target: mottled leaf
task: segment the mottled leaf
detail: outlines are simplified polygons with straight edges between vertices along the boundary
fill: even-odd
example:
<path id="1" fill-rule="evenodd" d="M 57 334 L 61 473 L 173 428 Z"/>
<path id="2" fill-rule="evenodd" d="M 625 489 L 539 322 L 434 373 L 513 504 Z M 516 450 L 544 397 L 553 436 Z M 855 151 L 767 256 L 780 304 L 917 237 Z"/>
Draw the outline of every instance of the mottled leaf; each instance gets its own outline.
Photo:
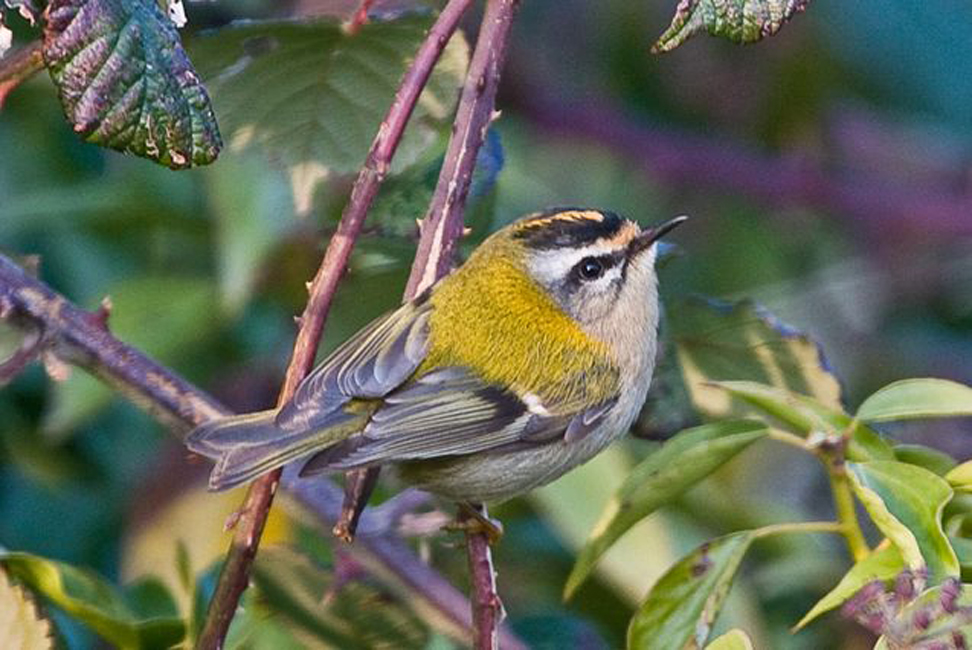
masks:
<path id="1" fill-rule="evenodd" d="M 972 387 L 948 380 L 929 378 L 921 378 L 897 381 L 879 390 L 866 399 L 858 409 L 857 419 L 875 422 L 944 417 L 972 416 Z"/>
<path id="2" fill-rule="evenodd" d="M 864 505 L 876 525 L 899 550 L 908 568 L 917 569 L 927 565 L 931 582 L 936 583 L 959 573 L 958 560 L 943 530 L 941 519 L 942 511 L 953 495 L 952 489 L 945 480 L 920 467 L 895 461 L 872 461 L 861 463 L 847 463 L 846 467 L 854 492 Z"/>
<path id="3" fill-rule="evenodd" d="M 900 552 L 893 544 L 869 553 L 867 557 L 857 562 L 843 577 L 837 585 L 813 606 L 793 629 L 799 630 L 824 613 L 840 606 L 859 591 L 863 586 L 875 580 L 890 580 L 906 568 Z"/>
<path id="4" fill-rule="evenodd" d="M 756 536 L 753 531 L 742 531 L 725 536 L 703 545 L 679 561 L 654 585 L 632 619 L 628 629 L 627 646 L 629 650 L 648 650 L 663 648 L 703 647 L 730 588 L 743 557 Z"/>
<path id="5" fill-rule="evenodd" d="M 298 23 L 292 22 L 243 23 L 224 28 L 193 43 L 193 57 L 210 87 L 226 138 L 234 149 L 258 143 L 288 170 L 293 182 L 297 207 L 307 207 L 316 184 L 334 175 L 355 172 L 361 165 L 405 71 L 431 23 L 431 16 L 411 16 L 394 21 L 369 23 L 351 36 L 333 22 Z M 445 132 L 468 62 L 468 46 L 460 34 L 450 41 L 420 100 L 390 170 L 395 174 L 419 159 Z"/>
<path id="6" fill-rule="evenodd" d="M 564 588 L 565 597 L 569 598 L 588 576 L 603 553 L 619 538 L 639 521 L 688 490 L 751 444 L 767 434 L 767 427 L 761 423 L 748 421 L 722 421 L 683 431 L 668 441 L 629 473 L 621 487 L 608 504 L 581 551 Z"/>
<path id="7" fill-rule="evenodd" d="M 154 0 L 51 0 L 45 29 L 43 53 L 52 79 L 57 87 L 63 108 L 74 129 L 87 141 L 150 159 L 173 169 L 209 164 L 217 157 L 221 144 L 218 127 L 207 93 L 181 45 L 176 28 Z"/>
<path id="8" fill-rule="evenodd" d="M 715 381 L 752 381 L 811 397 L 834 410 L 841 410 L 841 388 L 818 344 L 805 334 L 780 322 L 765 310 L 747 301 L 732 304 L 698 298 L 685 301 L 667 311 L 684 377 L 694 405 L 706 417 L 717 419 L 732 416 L 743 416 L 750 409 L 740 409 L 728 393 L 711 385 Z"/>
<path id="9" fill-rule="evenodd" d="M 704 31 L 714 36 L 720 36 L 737 43 L 753 43 L 778 32 L 793 15 L 804 10 L 811 0 L 680 0 L 669 28 L 662 34 L 652 48 L 655 53 L 667 52 L 676 48 L 693 36 Z"/>
<path id="10" fill-rule="evenodd" d="M 10 583 L 4 571 L 0 571 L 0 648 L 23 650 L 49 650 L 55 647 L 51 632 L 50 622 L 38 613 L 36 605 L 21 588 Z"/>
<path id="11" fill-rule="evenodd" d="M 906 649 L 925 650 L 967 648 L 972 636 L 972 623 L 969 618 L 972 613 L 972 585 L 956 583 L 948 585 L 936 586 L 926 590 L 900 609 L 885 634 L 880 637 L 873 650 L 902 650 Z"/>
<path id="12" fill-rule="evenodd" d="M 748 634 L 742 630 L 738 629 L 733 629 L 715 639 L 705 647 L 705 650 L 753 650 L 753 644 Z"/>
<path id="13" fill-rule="evenodd" d="M 179 642 L 184 637 L 184 624 L 178 617 L 161 617 L 139 618 L 112 585 L 96 574 L 62 563 L 25 553 L 0 552 L 0 563 L 10 575 L 72 616 L 85 624 L 111 644 L 125 648 L 167 648 Z"/>

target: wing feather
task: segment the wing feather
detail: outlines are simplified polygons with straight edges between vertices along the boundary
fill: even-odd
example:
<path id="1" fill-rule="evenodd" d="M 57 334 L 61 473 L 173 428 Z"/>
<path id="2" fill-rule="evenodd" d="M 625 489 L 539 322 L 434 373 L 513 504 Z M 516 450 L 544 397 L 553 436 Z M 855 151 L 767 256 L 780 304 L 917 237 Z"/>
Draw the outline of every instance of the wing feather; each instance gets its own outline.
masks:
<path id="1" fill-rule="evenodd" d="M 539 413 L 515 393 L 486 383 L 469 371 L 461 368 L 446 368 L 428 374 L 386 396 L 383 404 L 372 416 L 363 432 L 313 457 L 302 470 L 302 474 L 311 474 L 330 469 L 344 469 L 388 462 L 454 456 L 486 451 L 509 449 L 523 444 L 534 445 L 564 440 L 567 433 L 571 442 L 579 440 L 596 427 L 614 402 L 605 403 L 578 413 Z"/>
<path id="2" fill-rule="evenodd" d="M 407 303 L 396 310 L 375 320 L 341 345 L 301 383 L 292 399 L 281 410 L 276 418 L 277 427 L 288 430 L 302 430 L 316 428 L 318 422 L 327 420 L 331 414 L 354 398 L 380 398 L 397 388 L 412 375 L 424 359 L 428 348 L 428 322 L 431 306 L 427 300 Z"/>

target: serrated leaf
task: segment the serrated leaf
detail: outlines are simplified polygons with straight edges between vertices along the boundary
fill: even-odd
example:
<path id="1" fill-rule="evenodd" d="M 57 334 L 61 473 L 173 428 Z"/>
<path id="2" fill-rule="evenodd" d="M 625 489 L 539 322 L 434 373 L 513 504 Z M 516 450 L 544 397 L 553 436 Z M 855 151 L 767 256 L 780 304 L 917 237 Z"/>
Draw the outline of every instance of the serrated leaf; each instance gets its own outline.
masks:
<path id="1" fill-rule="evenodd" d="M 920 467 L 895 461 L 872 461 L 861 463 L 847 463 L 846 467 L 854 492 L 864 505 L 875 524 L 899 550 L 908 568 L 917 569 L 927 566 L 932 585 L 959 573 L 958 560 L 943 530 L 941 519 L 942 511 L 953 495 L 952 489 L 945 480 Z"/>
<path id="2" fill-rule="evenodd" d="M 218 322 L 218 313 L 213 308 L 217 301 L 212 283 L 204 278 L 176 276 L 140 277 L 125 281 L 111 288 L 107 294 L 113 306 L 107 325 L 114 335 L 164 363 L 183 358 L 212 334 Z M 86 373 L 73 372 L 67 380 L 53 383 L 54 407 L 44 415 L 42 430 L 52 440 L 62 440 L 78 426 L 110 403 L 113 394 L 110 388 Z M 191 332 L 191 342 L 186 339 Z"/>
<path id="3" fill-rule="evenodd" d="M 178 617 L 138 618 L 112 585 L 96 574 L 65 564 L 25 553 L 0 551 L 0 563 L 10 575 L 92 629 L 110 643 L 126 648 L 167 648 L 179 642 L 184 636 L 184 624 Z"/>
<path id="4" fill-rule="evenodd" d="M 52 79 L 57 87 L 64 112 L 74 128 L 86 141 L 150 159 L 175 170 L 207 164 L 215 160 L 221 147 L 219 131 L 207 93 L 181 45 L 176 28 L 154 0 L 51 0 L 48 9 L 48 20 L 45 28 L 43 54 Z"/>
<path id="5" fill-rule="evenodd" d="M 725 536 L 703 545 L 682 559 L 654 584 L 646 598 L 630 622 L 627 638 L 627 650 L 648 650 L 659 648 L 703 647 L 730 588 L 744 555 L 756 537 L 753 531 L 742 531 Z"/>
<path id="6" fill-rule="evenodd" d="M 879 422 L 927 418 L 972 416 L 972 387 L 948 380 L 929 378 L 919 378 L 897 381 L 879 390 L 866 399 L 858 409 L 857 418 L 864 421 Z"/>
<path id="7" fill-rule="evenodd" d="M 676 435 L 631 471 L 618 491 L 608 504 L 579 554 L 564 589 L 565 598 L 569 598 L 586 579 L 599 559 L 612 544 L 639 521 L 685 492 L 768 432 L 766 426 L 761 423 L 748 421 L 722 421 L 686 430 Z"/>
<path id="8" fill-rule="evenodd" d="M 834 410 L 841 410 L 841 388 L 818 344 L 805 334 L 781 322 L 764 309 L 749 301 L 730 303 L 698 298 L 684 301 L 667 311 L 685 381 L 696 409 L 708 418 L 745 417 L 727 393 L 710 385 L 716 381 L 752 381 L 811 397 Z"/>
<path id="9" fill-rule="evenodd" d="M 34 603 L 23 590 L 9 582 L 4 571 L 0 571 L 0 648 L 23 650 L 47 650 L 55 648 L 50 622 L 39 614 Z"/>
<path id="10" fill-rule="evenodd" d="M 753 644 L 748 634 L 742 630 L 738 629 L 733 629 L 714 640 L 705 647 L 705 650 L 753 650 Z"/>
<path id="11" fill-rule="evenodd" d="M 405 71 L 431 23 L 431 16 L 411 16 L 394 21 L 366 23 L 355 35 L 346 34 L 336 22 L 268 22 L 231 25 L 196 41 L 191 52 L 210 87 L 223 128 L 233 149 L 259 144 L 293 174 L 300 170 L 304 178 L 298 204 L 306 203 L 317 182 L 332 175 L 355 172 L 362 163 Z M 395 174 L 419 159 L 446 129 L 468 62 L 468 45 L 459 33 L 449 42 L 422 96 L 394 160 L 391 171 Z"/>
<path id="12" fill-rule="evenodd" d="M 821 615 L 841 605 L 855 594 L 865 585 L 875 580 L 890 580 L 906 568 L 900 552 L 896 546 L 888 545 L 883 548 L 875 550 L 854 565 L 843 577 L 835 587 L 816 603 L 796 625 L 794 631 L 799 630 Z"/>
<path id="13" fill-rule="evenodd" d="M 680 0 L 669 28 L 662 34 L 652 48 L 653 53 L 667 52 L 676 48 L 690 38 L 704 31 L 711 35 L 724 37 L 736 43 L 753 43 L 776 33 L 797 13 L 804 11 L 810 0 Z"/>

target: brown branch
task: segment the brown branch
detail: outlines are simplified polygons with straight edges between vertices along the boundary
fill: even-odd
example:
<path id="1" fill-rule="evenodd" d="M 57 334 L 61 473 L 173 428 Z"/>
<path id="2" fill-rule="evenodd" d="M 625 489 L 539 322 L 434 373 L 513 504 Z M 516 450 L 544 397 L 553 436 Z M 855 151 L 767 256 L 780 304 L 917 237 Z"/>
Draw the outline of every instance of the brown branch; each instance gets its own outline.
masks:
<path id="1" fill-rule="evenodd" d="M 363 167 L 354 183 L 349 200 L 336 231 L 330 240 L 322 262 L 309 288 L 310 296 L 300 320 L 300 327 L 278 401 L 280 407 L 290 399 L 299 384 L 312 368 L 325 320 L 338 285 L 364 223 L 367 212 L 389 168 L 391 160 L 418 99 L 437 61 L 472 0 L 450 0 L 431 28 L 403 79 L 385 119 L 381 124 Z M 221 646 L 241 596 L 248 583 L 250 570 L 282 471 L 277 469 L 255 480 L 250 486 L 237 522 L 233 540 L 217 584 L 197 646 L 203 650 L 215 650 Z"/>
<path id="2" fill-rule="evenodd" d="M 40 332 L 47 350 L 66 362 L 79 366 L 121 392 L 174 431 L 185 431 L 214 418 L 230 415 L 230 411 L 210 396 L 137 350 L 116 339 L 104 326 L 97 313 L 87 312 L 68 301 L 4 256 L 0 255 L 0 312 L 5 321 L 29 332 Z M 351 549 L 360 561 L 382 578 L 408 589 L 413 603 L 441 624 L 440 628 L 461 639 L 472 627 L 468 601 L 462 594 L 416 556 L 393 532 L 395 513 L 410 504 L 419 505 L 419 496 L 406 493 L 361 518 L 361 538 Z M 340 506 L 340 488 L 327 480 L 297 481 L 294 471 L 289 477 L 286 472 L 281 484 L 298 503 L 322 519 L 326 526 L 335 520 Z M 524 648 L 523 644 L 507 631 L 500 634 L 504 648 Z"/>
<path id="3" fill-rule="evenodd" d="M 5 99 L 10 92 L 20 84 L 27 80 L 45 67 L 42 52 L 42 41 L 35 41 L 30 44 L 8 53 L 0 59 L 0 108 L 2 108 Z"/>
<path id="4" fill-rule="evenodd" d="M 519 0 L 488 0 L 458 108 L 451 138 L 433 197 L 426 216 L 421 225 L 421 237 L 406 290 L 406 297 L 413 297 L 450 271 L 453 262 L 454 252 L 463 231 L 463 213 L 477 157 L 487 131 L 495 116 L 495 100 L 501 69 L 507 53 L 509 34 Z M 472 603 L 475 631 L 472 645 L 478 650 L 497 648 L 498 637 L 497 630 L 502 617 L 502 609 L 496 587 L 489 542 L 485 534 L 469 532 L 466 537 L 473 592 Z"/>

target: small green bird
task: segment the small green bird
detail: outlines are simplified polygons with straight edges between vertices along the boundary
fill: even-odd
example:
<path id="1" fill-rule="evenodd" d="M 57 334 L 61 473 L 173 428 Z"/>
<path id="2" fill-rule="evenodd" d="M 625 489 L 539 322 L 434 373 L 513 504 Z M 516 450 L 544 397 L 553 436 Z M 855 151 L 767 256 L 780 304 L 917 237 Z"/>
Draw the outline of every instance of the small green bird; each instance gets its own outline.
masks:
<path id="1" fill-rule="evenodd" d="M 210 478 L 211 489 L 228 489 L 296 459 L 307 457 L 301 475 L 390 464 L 395 466 L 404 480 L 430 492 L 464 503 L 499 502 L 547 483 L 589 459 L 628 429 L 644 402 L 654 366 L 659 311 L 655 268 L 656 240 L 686 220 L 683 216 L 644 231 L 634 222 L 605 210 L 563 208 L 530 215 L 505 227 L 485 240 L 462 266 L 415 299 L 370 323 L 326 358 L 300 385 L 282 409 L 220 419 L 198 427 L 187 438 L 188 449 L 217 461 Z"/>

